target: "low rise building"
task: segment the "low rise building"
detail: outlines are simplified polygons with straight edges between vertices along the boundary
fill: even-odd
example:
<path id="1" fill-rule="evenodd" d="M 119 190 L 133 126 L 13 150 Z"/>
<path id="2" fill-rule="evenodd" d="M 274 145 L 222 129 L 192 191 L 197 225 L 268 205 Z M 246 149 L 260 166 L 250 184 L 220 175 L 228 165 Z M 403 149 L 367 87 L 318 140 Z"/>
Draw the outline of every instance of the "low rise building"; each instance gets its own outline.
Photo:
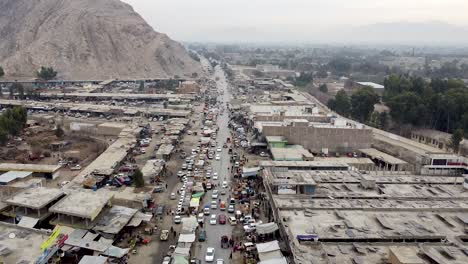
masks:
<path id="1" fill-rule="evenodd" d="M 81 190 L 79 191 L 73 191 L 57 203 L 50 207 L 49 211 L 56 214 L 56 217 L 50 223 L 56 225 L 65 225 L 78 228 L 89 229 L 96 225 L 99 216 L 105 207 L 109 205 L 113 197 L 112 193 L 104 190 L 94 191 Z"/>
<path id="2" fill-rule="evenodd" d="M 292 253 L 294 263 L 346 263 L 350 261 L 356 263 L 414 263 L 405 261 L 409 255 L 416 255 L 420 258 L 415 263 L 451 263 L 456 264 L 466 262 L 468 257 L 464 252 L 464 241 L 468 210 L 468 194 L 463 190 L 463 177 L 448 177 L 412 175 L 399 172 L 375 172 L 306 170 L 276 169 L 272 167 L 262 170 L 267 194 L 271 200 L 271 209 L 268 217 L 274 219 L 279 223 L 280 231 Z M 313 192 L 300 191 L 299 183 L 313 185 Z M 408 249 L 396 252 L 401 247 Z M 283 192 L 284 187 L 288 192 Z"/>

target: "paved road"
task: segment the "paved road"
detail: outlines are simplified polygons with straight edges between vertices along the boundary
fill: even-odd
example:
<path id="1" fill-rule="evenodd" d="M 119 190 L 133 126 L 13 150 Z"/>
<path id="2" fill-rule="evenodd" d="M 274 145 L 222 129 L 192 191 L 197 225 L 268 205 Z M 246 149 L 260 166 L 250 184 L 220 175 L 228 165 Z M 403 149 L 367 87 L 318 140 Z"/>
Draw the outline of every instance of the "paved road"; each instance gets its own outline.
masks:
<path id="1" fill-rule="evenodd" d="M 231 236 L 233 227 L 227 222 L 226 225 L 209 225 L 209 216 L 205 216 L 205 223 L 204 227 L 207 232 L 207 242 L 198 242 L 196 249 L 197 252 L 196 257 L 205 263 L 205 255 L 207 247 L 215 247 L 215 259 L 223 259 L 226 263 L 230 263 L 229 259 L 230 249 L 221 249 L 220 245 L 221 237 L 225 235 Z M 231 166 L 230 161 L 230 157 L 228 154 L 228 148 L 222 148 L 223 144 L 229 136 L 228 121 L 229 118 L 226 110 L 222 115 L 218 116 L 218 121 L 217 121 L 219 129 L 217 136 L 218 147 L 222 147 L 221 160 L 213 160 L 213 171 L 218 172 L 219 178 L 217 184 L 219 184 L 218 190 L 221 190 L 221 184 L 224 180 L 230 183 L 230 177 L 228 169 Z M 231 99 L 227 89 L 227 82 L 223 70 L 218 66 L 215 70 L 214 76 L 220 78 L 217 82 L 218 91 L 224 91 L 224 95 L 220 99 L 222 106 Z M 205 205 L 211 200 L 212 191 L 209 191 L 204 198 Z M 230 214 L 226 211 L 222 211 L 218 210 L 212 210 L 212 213 L 220 214 L 220 213 L 224 214 L 228 217 L 234 214 Z M 222 200 L 227 201 L 229 194 L 230 184 L 226 195 L 220 196 Z"/>

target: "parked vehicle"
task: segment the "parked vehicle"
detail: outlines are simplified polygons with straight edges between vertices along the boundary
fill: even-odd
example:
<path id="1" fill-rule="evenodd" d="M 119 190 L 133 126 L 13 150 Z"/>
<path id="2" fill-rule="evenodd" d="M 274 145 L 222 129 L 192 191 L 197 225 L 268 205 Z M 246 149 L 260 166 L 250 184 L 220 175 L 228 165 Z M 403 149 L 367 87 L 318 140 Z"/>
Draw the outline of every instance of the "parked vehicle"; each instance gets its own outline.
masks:
<path id="1" fill-rule="evenodd" d="M 218 217 L 218 223 L 223 225 L 226 224 L 226 216 L 224 214 L 220 214 Z"/>
<path id="2" fill-rule="evenodd" d="M 206 262 L 213 262 L 215 257 L 215 249 L 211 247 L 209 247 L 206 252 L 205 259 Z"/>
<path id="3" fill-rule="evenodd" d="M 198 240 L 199 242 L 203 242 L 206 241 L 206 232 L 205 230 L 201 230 L 199 233 L 199 237 Z"/>
<path id="4" fill-rule="evenodd" d="M 75 170 L 80 170 L 83 168 L 78 164 L 74 166 L 69 169 L 72 170 L 74 171 Z"/>
<path id="5" fill-rule="evenodd" d="M 229 221 L 230 225 L 236 225 L 237 223 L 237 219 L 235 217 L 231 216 L 230 218 L 229 216 Z"/>

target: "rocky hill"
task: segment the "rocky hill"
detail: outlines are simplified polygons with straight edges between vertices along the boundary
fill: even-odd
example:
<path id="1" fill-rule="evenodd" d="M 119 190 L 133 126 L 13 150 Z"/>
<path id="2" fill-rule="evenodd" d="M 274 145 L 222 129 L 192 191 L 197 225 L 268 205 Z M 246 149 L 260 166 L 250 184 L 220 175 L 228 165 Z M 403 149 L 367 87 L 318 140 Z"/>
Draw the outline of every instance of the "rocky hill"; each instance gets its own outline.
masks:
<path id="1" fill-rule="evenodd" d="M 156 32 L 129 5 L 116 0 L 0 0 L 0 64 L 5 70 L 7 77 L 14 78 L 33 77 L 36 70 L 42 66 L 53 66 L 59 73 L 58 78 L 67 79 L 109 79 L 169 77 L 176 75 L 183 77 L 189 77 L 195 72 L 201 74 L 201 67 L 199 63 L 191 58 L 182 45 L 170 39 L 167 35 Z"/>

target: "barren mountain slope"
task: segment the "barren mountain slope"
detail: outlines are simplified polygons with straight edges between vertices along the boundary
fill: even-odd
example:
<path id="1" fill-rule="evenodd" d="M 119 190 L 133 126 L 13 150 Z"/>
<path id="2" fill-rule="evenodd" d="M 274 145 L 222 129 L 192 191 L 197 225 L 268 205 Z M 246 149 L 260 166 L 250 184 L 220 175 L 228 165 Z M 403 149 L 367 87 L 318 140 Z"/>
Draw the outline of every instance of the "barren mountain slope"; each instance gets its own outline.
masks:
<path id="1" fill-rule="evenodd" d="M 201 66 L 190 57 L 184 47 L 163 34 L 155 32 L 130 6 L 117 0 L 0 0 L 0 65 L 4 67 L 8 76 L 17 77 L 31 77 L 41 65 L 54 67 L 59 73 L 59 78 L 74 79 L 148 78 L 155 77 L 190 76 L 194 72 L 201 73 Z"/>

